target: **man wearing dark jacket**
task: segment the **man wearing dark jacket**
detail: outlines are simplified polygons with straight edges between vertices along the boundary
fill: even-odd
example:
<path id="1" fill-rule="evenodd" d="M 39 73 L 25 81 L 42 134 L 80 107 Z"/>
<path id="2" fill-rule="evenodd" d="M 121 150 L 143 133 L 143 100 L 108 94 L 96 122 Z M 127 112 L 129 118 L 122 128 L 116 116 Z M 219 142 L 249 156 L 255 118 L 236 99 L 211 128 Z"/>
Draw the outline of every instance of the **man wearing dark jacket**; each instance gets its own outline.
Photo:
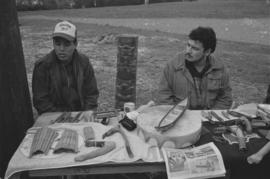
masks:
<path id="1" fill-rule="evenodd" d="M 33 103 L 39 114 L 46 112 L 63 111 L 89 111 L 97 109 L 97 101 L 99 93 L 93 68 L 88 58 L 84 55 L 77 51 L 77 31 L 75 25 L 67 21 L 62 21 L 56 25 L 53 34 L 53 45 L 54 49 L 48 54 L 36 62 L 34 67 L 32 83 L 33 99 Z"/>

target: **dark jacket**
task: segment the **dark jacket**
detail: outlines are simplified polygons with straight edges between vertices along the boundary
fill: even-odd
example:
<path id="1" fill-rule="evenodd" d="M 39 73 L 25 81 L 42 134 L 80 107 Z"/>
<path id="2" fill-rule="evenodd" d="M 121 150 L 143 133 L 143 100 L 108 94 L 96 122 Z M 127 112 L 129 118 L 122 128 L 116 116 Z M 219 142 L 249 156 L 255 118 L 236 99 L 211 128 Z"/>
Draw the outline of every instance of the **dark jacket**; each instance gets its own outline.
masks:
<path id="1" fill-rule="evenodd" d="M 66 106 L 68 105 L 62 103 L 62 86 L 60 70 L 60 64 L 54 51 L 54 50 L 48 54 L 35 63 L 33 74 L 32 83 L 33 99 L 33 103 L 39 114 L 46 112 L 63 111 L 72 111 L 75 110 Z M 75 91 L 77 92 L 80 105 L 80 110 L 91 110 L 97 108 L 97 101 L 99 94 L 93 68 L 88 58 L 84 55 L 75 50 L 73 56 L 72 61 L 73 73 L 74 71 Z"/>
<path id="2" fill-rule="evenodd" d="M 189 96 L 190 109 L 197 109 L 196 107 L 199 105 L 193 78 L 189 71 L 185 65 L 184 54 L 179 54 L 176 58 L 169 62 L 168 62 L 163 71 L 159 87 L 159 103 L 174 104 L 184 99 Z M 209 56 L 209 60 L 211 67 L 204 74 L 202 78 L 202 99 L 203 109 L 227 109 L 231 107 L 232 101 L 232 91 L 229 80 L 229 76 L 223 64 L 215 59 L 213 56 Z"/>

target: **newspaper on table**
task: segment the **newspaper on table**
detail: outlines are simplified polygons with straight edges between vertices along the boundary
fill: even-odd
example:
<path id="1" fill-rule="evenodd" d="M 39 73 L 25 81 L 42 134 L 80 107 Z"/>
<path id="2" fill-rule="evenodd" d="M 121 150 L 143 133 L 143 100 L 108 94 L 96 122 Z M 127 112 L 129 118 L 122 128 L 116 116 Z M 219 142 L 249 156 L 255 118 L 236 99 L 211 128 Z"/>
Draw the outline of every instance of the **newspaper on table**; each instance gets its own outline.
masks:
<path id="1" fill-rule="evenodd" d="M 187 149 L 184 149 L 162 148 L 162 152 L 164 157 L 168 179 L 188 179 L 201 178 L 201 179 L 205 178 L 220 177 L 225 176 L 225 169 L 223 160 L 220 152 L 213 142 L 196 147 Z"/>

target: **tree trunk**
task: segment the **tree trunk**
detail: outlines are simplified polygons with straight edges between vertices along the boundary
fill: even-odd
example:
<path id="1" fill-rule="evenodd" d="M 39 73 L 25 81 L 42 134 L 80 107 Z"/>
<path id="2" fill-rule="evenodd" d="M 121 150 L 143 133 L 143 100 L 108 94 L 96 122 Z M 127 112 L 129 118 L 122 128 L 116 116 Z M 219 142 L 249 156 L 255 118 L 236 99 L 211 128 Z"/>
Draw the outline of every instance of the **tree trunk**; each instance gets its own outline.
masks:
<path id="1" fill-rule="evenodd" d="M 3 177 L 8 163 L 11 157 L 24 137 L 26 129 L 33 125 L 33 116 L 26 73 L 25 65 L 20 34 L 19 30 L 17 13 L 16 11 L 15 0 L 2 0 L 0 7 L 0 78 L 0 90 L 1 94 L 0 101 L 0 168 L 0 177 Z"/>

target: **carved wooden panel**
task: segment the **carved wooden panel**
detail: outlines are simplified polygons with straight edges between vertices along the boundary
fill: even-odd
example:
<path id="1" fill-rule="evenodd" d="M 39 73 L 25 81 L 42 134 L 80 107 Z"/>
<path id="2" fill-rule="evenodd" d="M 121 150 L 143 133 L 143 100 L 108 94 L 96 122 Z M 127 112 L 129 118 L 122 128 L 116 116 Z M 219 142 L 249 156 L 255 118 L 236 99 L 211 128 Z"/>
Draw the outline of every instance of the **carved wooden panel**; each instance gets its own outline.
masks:
<path id="1" fill-rule="evenodd" d="M 136 103 L 136 82 L 137 62 L 138 40 L 138 36 L 134 36 L 122 35 L 124 36 L 119 36 L 117 40 L 118 49 L 117 60 L 117 68 L 116 85 L 115 104 L 115 108 L 118 109 L 123 109 L 123 104 L 126 102 L 132 102 Z"/>

